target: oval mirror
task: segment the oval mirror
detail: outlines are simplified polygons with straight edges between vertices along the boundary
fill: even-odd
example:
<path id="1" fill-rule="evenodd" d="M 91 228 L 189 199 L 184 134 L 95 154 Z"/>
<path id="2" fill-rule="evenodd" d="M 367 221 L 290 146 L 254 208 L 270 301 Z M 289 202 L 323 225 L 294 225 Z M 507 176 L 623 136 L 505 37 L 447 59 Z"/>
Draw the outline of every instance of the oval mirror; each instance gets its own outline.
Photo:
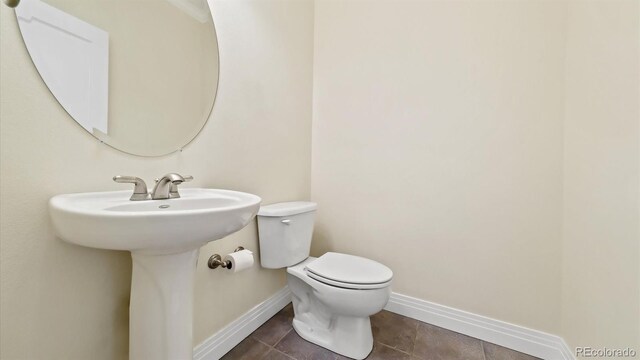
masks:
<path id="1" fill-rule="evenodd" d="M 164 155 L 180 149 L 196 137 L 208 119 L 215 99 L 218 81 L 218 46 L 213 22 L 207 0 L 22 0 L 16 9 L 19 27 L 28 51 L 43 80 L 58 101 L 80 126 L 104 143 L 127 153 L 144 156 Z"/>

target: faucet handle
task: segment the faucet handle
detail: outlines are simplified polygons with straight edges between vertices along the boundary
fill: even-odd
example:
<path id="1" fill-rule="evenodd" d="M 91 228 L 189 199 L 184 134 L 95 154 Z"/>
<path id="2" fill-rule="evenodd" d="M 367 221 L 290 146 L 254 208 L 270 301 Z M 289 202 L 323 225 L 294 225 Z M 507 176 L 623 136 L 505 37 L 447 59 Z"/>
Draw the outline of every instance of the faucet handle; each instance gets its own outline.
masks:
<path id="1" fill-rule="evenodd" d="M 180 184 L 172 183 L 170 186 L 170 190 L 169 197 L 172 198 L 180 198 L 180 195 L 178 191 L 178 185 Z M 188 182 L 193 180 L 194 179 L 193 176 L 189 175 L 187 176 L 183 176 L 184 181 L 182 182 Z"/>
<path id="2" fill-rule="evenodd" d="M 143 179 L 133 176 L 122 176 L 118 175 L 113 177 L 113 181 L 120 183 L 131 183 L 135 185 L 133 194 L 130 199 L 132 201 L 148 200 L 150 197 L 146 184 Z"/>

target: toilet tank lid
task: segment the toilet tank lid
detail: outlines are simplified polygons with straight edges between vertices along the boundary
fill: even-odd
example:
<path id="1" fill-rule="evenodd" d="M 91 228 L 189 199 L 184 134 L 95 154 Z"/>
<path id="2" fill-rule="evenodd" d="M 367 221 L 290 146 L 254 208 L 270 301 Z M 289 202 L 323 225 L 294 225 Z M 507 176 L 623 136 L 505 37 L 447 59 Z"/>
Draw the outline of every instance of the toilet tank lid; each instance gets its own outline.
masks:
<path id="1" fill-rule="evenodd" d="M 313 202 L 301 201 L 296 201 L 294 202 L 284 202 L 261 206 L 257 214 L 259 216 L 274 217 L 278 217 L 294 215 L 314 211 L 317 209 L 317 204 Z"/>

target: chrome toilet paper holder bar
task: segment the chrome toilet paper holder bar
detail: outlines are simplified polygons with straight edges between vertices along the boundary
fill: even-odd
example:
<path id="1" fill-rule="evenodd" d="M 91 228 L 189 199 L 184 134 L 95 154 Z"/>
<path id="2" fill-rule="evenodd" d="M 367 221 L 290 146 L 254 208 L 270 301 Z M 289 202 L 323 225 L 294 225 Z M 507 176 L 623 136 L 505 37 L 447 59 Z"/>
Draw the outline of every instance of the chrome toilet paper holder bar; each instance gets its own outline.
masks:
<path id="1" fill-rule="evenodd" d="M 223 261 L 221 255 L 217 254 L 214 254 L 209 258 L 208 263 L 208 267 L 211 269 L 216 269 L 221 266 L 222 267 L 227 269 L 231 269 L 233 264 L 229 261 Z M 242 246 L 238 246 L 234 251 L 234 252 L 238 252 L 246 249 Z"/>

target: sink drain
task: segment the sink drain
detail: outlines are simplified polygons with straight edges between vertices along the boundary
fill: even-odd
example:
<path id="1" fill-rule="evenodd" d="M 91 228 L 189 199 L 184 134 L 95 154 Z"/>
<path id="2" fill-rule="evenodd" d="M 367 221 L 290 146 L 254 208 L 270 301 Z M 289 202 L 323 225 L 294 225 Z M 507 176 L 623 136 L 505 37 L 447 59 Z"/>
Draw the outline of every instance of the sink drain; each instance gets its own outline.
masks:
<path id="1" fill-rule="evenodd" d="M 160 205 L 159 208 L 161 209 L 165 209 L 170 207 L 170 205 Z"/>

